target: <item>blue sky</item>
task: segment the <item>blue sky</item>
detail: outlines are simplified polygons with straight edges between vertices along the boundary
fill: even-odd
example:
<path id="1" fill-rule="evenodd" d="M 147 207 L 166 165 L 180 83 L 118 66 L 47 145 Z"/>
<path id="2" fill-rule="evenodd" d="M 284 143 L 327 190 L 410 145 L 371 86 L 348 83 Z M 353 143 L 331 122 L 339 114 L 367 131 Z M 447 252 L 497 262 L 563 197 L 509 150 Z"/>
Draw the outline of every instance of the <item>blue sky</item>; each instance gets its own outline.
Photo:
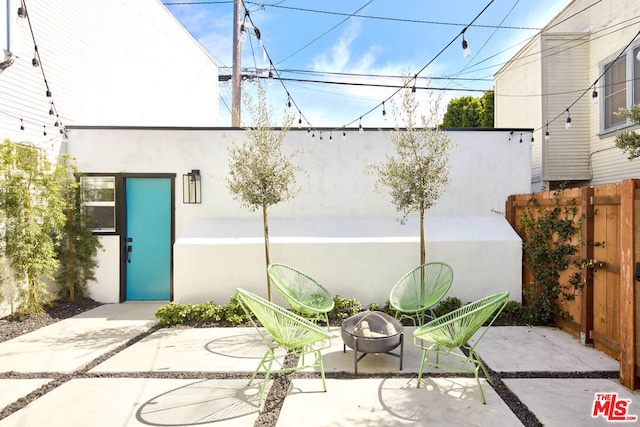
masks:
<path id="1" fill-rule="evenodd" d="M 285 78 L 382 85 L 402 85 L 402 79 L 390 77 L 375 78 L 368 75 L 399 76 L 410 71 L 412 76 L 429 64 L 419 75 L 418 86 L 427 84 L 425 78 L 431 78 L 430 87 L 444 89 L 434 92 L 442 97 L 441 103 L 444 107 L 451 98 L 467 95 L 480 96 L 479 90 L 492 89 L 492 75 L 554 16 L 569 4 L 571 0 L 489 0 L 483 1 L 461 0 L 444 1 L 424 0 L 327 0 L 320 2 L 297 0 L 271 0 L 265 3 L 245 2 L 251 20 L 260 31 L 262 46 L 255 36 L 250 35 L 242 46 L 242 66 L 268 73 L 269 61 L 265 59 L 264 49 L 275 66 L 275 74 Z M 381 102 L 392 96 L 397 88 L 327 84 L 293 81 L 276 82 L 266 86 L 274 117 L 274 125 L 281 124 L 283 115 L 287 113 L 287 91 L 295 104 L 291 110 L 297 121 L 300 113 L 312 127 L 357 127 L 360 121 L 364 127 L 393 126 L 394 97 L 385 102 L 388 118 L 383 118 Z M 220 67 L 232 67 L 233 1 L 165 0 L 166 7 L 204 47 Z M 219 126 L 230 126 L 231 89 L 228 83 L 221 85 Z M 463 57 L 460 32 L 486 8 L 465 33 L 472 55 Z M 417 90 L 425 111 L 428 100 L 426 91 Z M 255 83 L 246 82 L 243 90 L 251 95 L 255 92 Z M 362 74 L 366 76 L 347 76 L 335 73 Z M 243 124 L 248 124 L 248 115 L 243 113 Z"/>

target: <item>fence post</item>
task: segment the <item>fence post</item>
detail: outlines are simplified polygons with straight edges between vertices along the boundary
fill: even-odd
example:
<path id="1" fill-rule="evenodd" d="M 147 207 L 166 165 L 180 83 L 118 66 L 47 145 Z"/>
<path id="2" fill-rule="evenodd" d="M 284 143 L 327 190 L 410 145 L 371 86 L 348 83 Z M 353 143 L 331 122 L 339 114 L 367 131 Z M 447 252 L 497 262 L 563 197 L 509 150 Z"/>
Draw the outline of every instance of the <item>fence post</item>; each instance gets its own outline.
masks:
<path id="1" fill-rule="evenodd" d="M 632 390 L 638 387 L 639 383 L 635 370 L 635 344 L 636 338 L 635 315 L 635 283 L 634 279 L 635 261 L 635 252 L 634 247 L 635 237 L 634 233 L 635 207 L 634 198 L 638 180 L 624 179 L 620 185 L 620 195 L 621 199 L 620 214 L 620 310 L 620 384 Z"/>
<path id="2" fill-rule="evenodd" d="M 593 287 L 594 283 L 593 279 L 593 269 L 584 266 L 583 271 L 585 278 L 584 286 L 581 295 L 581 326 L 580 337 L 582 345 L 593 345 L 593 340 L 590 332 L 594 329 L 593 321 L 593 306 L 594 292 Z M 581 258 L 589 260 L 593 258 L 594 224 L 592 197 L 594 193 L 593 187 L 583 187 L 580 192 L 581 196 L 581 212 L 584 217 L 581 229 L 581 239 L 583 243 L 581 251 Z"/>

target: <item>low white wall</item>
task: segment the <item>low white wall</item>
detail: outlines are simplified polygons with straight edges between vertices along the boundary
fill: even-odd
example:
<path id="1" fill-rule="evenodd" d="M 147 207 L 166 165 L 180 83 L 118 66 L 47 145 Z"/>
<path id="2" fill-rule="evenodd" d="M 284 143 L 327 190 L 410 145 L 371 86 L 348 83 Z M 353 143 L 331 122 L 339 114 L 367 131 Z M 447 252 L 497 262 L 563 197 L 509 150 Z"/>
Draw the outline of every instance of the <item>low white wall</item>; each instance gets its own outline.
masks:
<path id="1" fill-rule="evenodd" d="M 356 298 L 365 306 L 371 303 L 384 304 L 393 285 L 406 273 L 419 264 L 419 239 L 417 235 L 417 220 L 403 226 L 391 219 L 333 219 L 310 219 L 305 226 L 304 221 L 270 221 L 270 261 L 288 264 L 315 278 L 333 294 L 346 298 Z M 238 286 L 266 296 L 264 241 L 260 236 L 262 224 L 258 221 L 221 220 L 209 221 L 200 220 L 189 229 L 174 245 L 174 299 L 188 304 L 209 301 L 225 304 Z M 454 281 L 448 295 L 458 297 L 464 302 L 472 301 L 496 292 L 508 290 L 513 300 L 521 301 L 521 241 L 505 220 L 499 216 L 489 217 L 438 217 L 428 219 L 426 226 L 427 260 L 447 262 L 454 269 Z"/>

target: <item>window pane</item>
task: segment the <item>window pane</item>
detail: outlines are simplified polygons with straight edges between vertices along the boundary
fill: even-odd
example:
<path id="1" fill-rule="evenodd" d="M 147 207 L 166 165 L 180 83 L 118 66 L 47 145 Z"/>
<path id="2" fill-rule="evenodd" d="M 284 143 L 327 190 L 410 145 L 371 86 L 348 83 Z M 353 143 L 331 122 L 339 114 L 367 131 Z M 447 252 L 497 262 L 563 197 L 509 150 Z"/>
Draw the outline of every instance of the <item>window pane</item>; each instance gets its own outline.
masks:
<path id="1" fill-rule="evenodd" d="M 622 55 L 613 65 L 607 64 L 605 67 L 607 70 L 605 74 L 604 102 L 605 110 L 604 124 L 606 129 L 626 122 L 626 118 L 621 118 L 615 115 L 619 108 L 626 108 L 626 55 Z"/>
<path id="2" fill-rule="evenodd" d="M 81 178 L 83 200 L 83 204 L 86 210 L 86 213 L 93 217 L 88 227 L 95 231 L 115 231 L 115 176 L 86 176 Z"/>
<path id="3" fill-rule="evenodd" d="M 88 225 L 90 229 L 97 231 L 115 231 L 115 210 L 113 206 L 85 206 L 86 212 L 92 216 L 93 223 Z"/>
<path id="4" fill-rule="evenodd" d="M 633 88 L 634 86 L 634 99 L 633 104 L 640 104 L 640 57 L 639 59 L 640 51 L 640 46 L 635 48 L 633 52 L 634 73 L 633 78 L 634 76 Z"/>
<path id="5" fill-rule="evenodd" d="M 83 193 L 85 203 L 86 202 L 96 201 L 111 202 L 115 202 L 115 177 L 82 177 Z"/>

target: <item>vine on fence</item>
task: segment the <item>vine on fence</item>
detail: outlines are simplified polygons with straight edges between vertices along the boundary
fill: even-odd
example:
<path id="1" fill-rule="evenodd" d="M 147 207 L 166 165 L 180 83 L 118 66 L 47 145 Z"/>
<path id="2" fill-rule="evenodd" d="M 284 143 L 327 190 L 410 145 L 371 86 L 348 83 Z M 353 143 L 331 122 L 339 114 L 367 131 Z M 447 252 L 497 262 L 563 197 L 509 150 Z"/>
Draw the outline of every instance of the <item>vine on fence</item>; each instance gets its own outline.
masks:
<path id="1" fill-rule="evenodd" d="M 554 192 L 552 206 L 541 206 L 534 195 L 528 200 L 527 207 L 521 214 L 519 231 L 523 240 L 524 258 L 525 265 L 530 268 L 533 281 L 523 289 L 523 295 L 529 304 L 524 311 L 524 317 L 529 323 L 537 325 L 552 324 L 557 318 L 564 319 L 572 317 L 560 308 L 562 302 L 574 299 L 584 286 L 585 281 L 582 274 L 585 268 L 595 268 L 603 264 L 596 260 L 577 259 L 574 257 L 585 244 L 602 245 L 602 243 L 590 242 L 583 242 L 581 238 L 581 229 L 586 215 L 579 215 L 575 200 L 568 200 L 561 204 L 561 189 Z M 560 283 L 561 274 L 572 266 L 576 270 L 565 283 Z"/>

